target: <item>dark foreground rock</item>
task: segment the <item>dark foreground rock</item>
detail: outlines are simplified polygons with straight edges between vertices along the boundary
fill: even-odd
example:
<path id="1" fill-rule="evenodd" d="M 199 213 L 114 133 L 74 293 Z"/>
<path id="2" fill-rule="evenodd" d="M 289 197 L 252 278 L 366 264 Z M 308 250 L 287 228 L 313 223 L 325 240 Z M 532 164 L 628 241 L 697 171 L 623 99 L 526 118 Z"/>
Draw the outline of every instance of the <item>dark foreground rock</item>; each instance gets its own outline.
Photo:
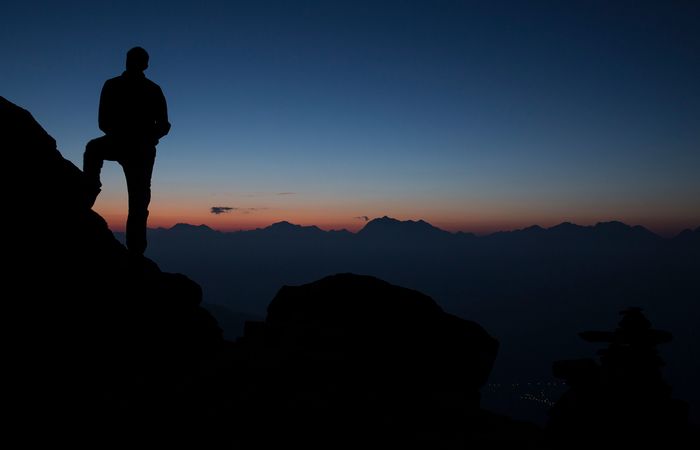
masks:
<path id="1" fill-rule="evenodd" d="M 537 429 L 482 411 L 479 407 L 479 389 L 486 381 L 497 353 L 498 342 L 475 323 L 447 314 L 429 297 L 416 291 L 392 285 L 376 278 L 349 274 L 339 274 L 302 286 L 284 286 L 269 305 L 265 322 L 247 322 L 245 336 L 237 342 L 237 366 L 246 368 L 237 374 L 237 384 L 250 386 L 256 397 L 241 399 L 233 415 L 237 423 L 246 423 L 245 429 L 258 429 L 255 442 L 264 446 L 279 444 L 280 435 L 308 445 L 357 446 L 366 443 L 390 447 L 419 444 L 431 448 L 485 441 L 535 439 Z M 270 425 L 281 434 L 265 434 Z"/>
<path id="2" fill-rule="evenodd" d="M 671 342 L 672 335 L 665 331 L 652 329 L 651 324 L 639 308 L 630 308 L 621 312 L 622 318 L 617 329 L 613 331 L 590 331 L 579 333 L 580 337 L 589 342 L 607 344 L 607 348 L 599 350 L 600 362 L 590 359 L 556 361 L 553 366 L 554 375 L 565 380 L 570 388 L 551 409 L 548 427 L 549 439 L 558 446 L 564 447 L 584 443 L 589 444 L 606 442 L 610 445 L 631 444 L 661 444 L 666 448 L 686 448 L 692 439 L 697 444 L 697 437 L 688 422 L 688 404 L 672 397 L 671 387 L 664 381 L 661 370 L 664 364 L 656 349 L 657 345 Z"/>
<path id="3" fill-rule="evenodd" d="M 5 239 L 5 318 L 12 333 L 8 342 L 10 357 L 5 366 L 5 374 L 10 380 L 13 417 L 23 424 L 30 424 L 33 429 L 25 438 L 83 438 L 91 433 L 115 437 L 153 421 L 153 412 L 163 424 L 169 421 L 167 405 L 182 402 L 202 365 L 220 351 L 224 344 L 219 327 L 209 313 L 199 306 L 202 296 L 201 287 L 183 275 L 162 273 L 154 262 L 131 254 L 114 238 L 105 221 L 89 207 L 89 186 L 80 170 L 61 156 L 54 141 L 28 113 L 0 96 L 0 135 L 5 162 L 6 194 L 10 204 Z"/>

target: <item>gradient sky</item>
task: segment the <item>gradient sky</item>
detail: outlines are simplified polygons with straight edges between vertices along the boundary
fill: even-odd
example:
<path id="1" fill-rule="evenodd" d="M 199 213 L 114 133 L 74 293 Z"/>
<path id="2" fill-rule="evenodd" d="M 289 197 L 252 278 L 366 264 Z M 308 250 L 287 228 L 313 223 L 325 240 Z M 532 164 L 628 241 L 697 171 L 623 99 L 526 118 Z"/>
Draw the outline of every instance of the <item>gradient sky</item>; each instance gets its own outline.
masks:
<path id="1" fill-rule="evenodd" d="M 177 222 L 202 223 L 225 230 L 254 228 L 282 220 L 325 228 L 357 229 L 365 223 L 361 216 L 426 220 L 445 229 L 481 232 L 571 221 L 583 224 L 616 219 L 668 234 L 700 225 L 700 1 L 617 2 L 605 1 L 262 1 L 3 1 L 0 5 L 0 94 L 30 111 L 56 140 L 64 156 L 80 166 L 85 143 L 98 135 L 97 108 L 102 83 L 122 72 L 126 50 L 140 44 L 152 54 L 147 76 L 162 86 L 168 101 L 173 131 L 158 145 L 150 226 L 169 226 Z M 123 229 L 127 207 L 125 180 L 117 163 L 105 164 L 103 192 L 95 207 L 115 229 Z M 225 214 L 210 214 L 212 205 L 237 208 Z"/>

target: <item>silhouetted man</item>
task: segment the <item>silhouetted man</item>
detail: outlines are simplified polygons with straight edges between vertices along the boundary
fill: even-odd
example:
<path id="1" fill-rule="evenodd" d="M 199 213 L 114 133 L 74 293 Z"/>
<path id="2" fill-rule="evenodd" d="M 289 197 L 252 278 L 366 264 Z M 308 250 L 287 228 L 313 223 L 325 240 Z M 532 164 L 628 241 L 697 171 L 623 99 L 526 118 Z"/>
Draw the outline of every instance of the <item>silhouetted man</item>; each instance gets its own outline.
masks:
<path id="1" fill-rule="evenodd" d="M 135 47 L 127 52 L 126 63 L 126 70 L 119 76 L 106 81 L 101 92 L 98 123 L 105 136 L 92 140 L 87 144 L 84 156 L 83 171 L 94 182 L 94 193 L 95 199 L 101 190 L 100 173 L 104 160 L 117 161 L 122 167 L 127 181 L 129 209 L 126 230 L 126 246 L 132 251 L 143 255 L 147 245 L 146 234 L 148 211 L 151 194 L 151 179 L 158 141 L 169 132 L 171 126 L 168 120 L 166 100 L 159 86 L 145 77 L 143 72 L 148 66 L 149 55 L 142 47 Z"/>

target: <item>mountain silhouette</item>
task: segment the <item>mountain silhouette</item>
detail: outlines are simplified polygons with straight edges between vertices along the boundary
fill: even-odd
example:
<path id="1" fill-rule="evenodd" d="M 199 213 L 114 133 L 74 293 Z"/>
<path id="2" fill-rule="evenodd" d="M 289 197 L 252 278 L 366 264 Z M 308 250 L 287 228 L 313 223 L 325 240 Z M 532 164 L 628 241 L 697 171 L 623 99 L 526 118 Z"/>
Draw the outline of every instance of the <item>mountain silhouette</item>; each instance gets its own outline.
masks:
<path id="1" fill-rule="evenodd" d="M 414 221 L 410 220 L 406 221 L 401 221 L 386 216 L 371 220 L 357 233 L 364 238 L 397 239 L 410 239 L 415 238 L 426 239 L 424 238 L 443 237 L 451 234 L 450 233 L 440 229 L 422 220 Z"/>
<path id="2" fill-rule="evenodd" d="M 496 241 L 538 238 L 552 240 L 590 239 L 600 241 L 610 240 L 611 242 L 628 241 L 655 243 L 678 239 L 695 240 L 700 234 L 700 228 L 684 230 L 673 238 L 665 239 L 640 225 L 631 226 L 619 221 L 601 222 L 591 226 L 584 226 L 566 222 L 547 228 L 536 225 L 511 231 L 501 231 L 478 237 L 472 233 L 459 231 L 454 233 L 439 228 L 423 220 L 400 220 L 386 216 L 371 220 L 355 234 L 347 230 L 323 230 L 316 226 L 303 226 L 284 221 L 274 223 L 266 227 L 249 230 L 226 232 L 217 231 L 206 225 L 195 225 L 179 223 L 169 228 L 150 229 L 151 232 L 180 232 L 195 231 L 219 233 L 230 236 L 240 236 L 258 234 L 297 235 L 301 234 L 314 235 L 343 235 L 366 239 L 374 238 L 389 239 L 401 238 L 426 239 L 437 236 L 441 237 L 458 238 L 469 237 L 484 241 Z"/>
<path id="3" fill-rule="evenodd" d="M 202 224 L 196 226 L 184 223 L 177 223 L 177 224 L 168 229 L 168 231 L 178 233 L 218 233 L 218 231 L 214 230 L 206 225 Z"/>
<path id="4" fill-rule="evenodd" d="M 483 237 L 487 240 L 530 240 L 535 243 L 537 239 L 547 241 L 558 241 L 569 244 L 602 243 L 613 245 L 620 245 L 626 243 L 635 243 L 652 244 L 662 240 L 661 237 L 641 226 L 630 226 L 618 221 L 600 222 L 593 226 L 582 226 L 568 222 L 564 222 L 546 229 L 535 225 L 527 228 L 508 232 L 499 232 Z"/>
<path id="5" fill-rule="evenodd" d="M 264 228 L 263 230 L 273 232 L 279 232 L 277 231 L 283 232 L 303 230 L 316 231 L 321 231 L 318 227 L 313 226 L 307 227 L 302 226 L 293 224 L 287 221 L 281 221 Z"/>
<path id="6" fill-rule="evenodd" d="M 300 237 L 320 235 L 325 233 L 321 229 L 315 226 L 306 226 L 296 225 L 286 221 L 281 221 L 261 229 L 257 229 L 251 232 L 261 235 L 281 238 L 294 237 Z"/>
<path id="7" fill-rule="evenodd" d="M 673 239 L 674 244 L 678 246 L 686 249 L 692 251 L 692 249 L 697 248 L 700 244 L 700 226 L 694 230 L 687 229 L 683 231 Z"/>

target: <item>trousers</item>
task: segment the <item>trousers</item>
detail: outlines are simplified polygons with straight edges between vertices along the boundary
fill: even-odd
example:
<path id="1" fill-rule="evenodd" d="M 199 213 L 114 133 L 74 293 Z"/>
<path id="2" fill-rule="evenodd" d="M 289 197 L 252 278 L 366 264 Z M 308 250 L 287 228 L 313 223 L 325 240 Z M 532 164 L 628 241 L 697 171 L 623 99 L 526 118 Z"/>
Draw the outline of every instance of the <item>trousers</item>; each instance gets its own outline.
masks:
<path id="1" fill-rule="evenodd" d="M 83 158 L 83 172 L 97 186 L 101 186 L 100 179 L 100 174 L 105 160 L 118 162 L 122 167 L 126 179 L 128 194 L 128 215 L 126 227 L 126 245 L 129 250 L 136 253 L 143 254 L 147 246 L 147 222 L 149 213 L 148 208 L 151 198 L 151 181 L 156 152 L 155 145 L 135 140 L 123 139 L 106 135 L 90 141 L 86 146 Z"/>

